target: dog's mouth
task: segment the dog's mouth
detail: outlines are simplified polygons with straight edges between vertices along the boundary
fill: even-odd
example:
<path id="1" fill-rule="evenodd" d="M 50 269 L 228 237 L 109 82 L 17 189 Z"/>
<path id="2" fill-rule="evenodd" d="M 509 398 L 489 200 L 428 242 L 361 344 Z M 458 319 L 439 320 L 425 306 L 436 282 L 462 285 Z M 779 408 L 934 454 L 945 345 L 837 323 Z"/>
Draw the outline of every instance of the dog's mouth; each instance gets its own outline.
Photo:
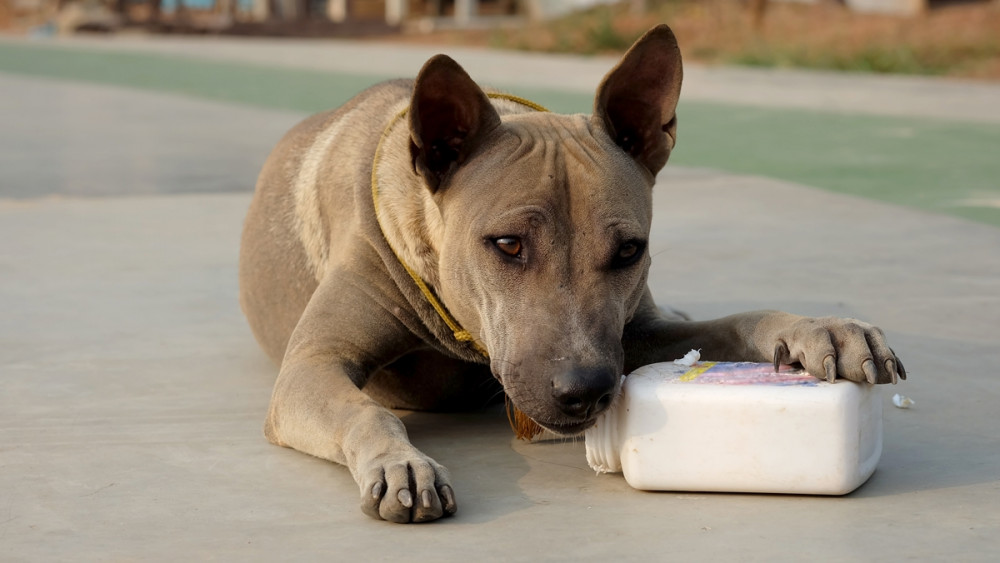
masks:
<path id="1" fill-rule="evenodd" d="M 559 410 L 569 410 L 565 405 L 561 406 L 554 401 L 552 405 L 538 407 L 537 401 L 531 402 L 531 406 L 535 407 L 531 415 L 517 407 L 512 396 L 521 388 L 508 388 L 507 383 L 510 379 L 502 374 L 494 376 L 503 384 L 506 394 L 506 409 L 509 421 L 518 439 L 531 440 L 546 430 L 558 436 L 570 437 L 580 435 L 595 424 L 614 402 L 614 398 L 610 401 L 602 400 L 586 409 L 579 417 L 573 416 L 574 413 L 563 413 Z M 615 398 L 620 393 L 620 386 L 615 386 L 613 392 Z"/>
<path id="2" fill-rule="evenodd" d="M 596 422 L 596 418 L 582 422 L 565 424 L 545 423 L 536 421 L 541 427 L 558 435 L 565 436 L 574 436 L 580 434 L 592 426 Z"/>
<path id="3" fill-rule="evenodd" d="M 574 436 L 582 433 L 596 422 L 596 418 L 586 420 L 578 422 L 568 423 L 541 422 L 529 416 L 515 406 L 508 398 L 506 407 L 509 421 L 518 439 L 530 440 L 546 430 L 561 436 Z"/>

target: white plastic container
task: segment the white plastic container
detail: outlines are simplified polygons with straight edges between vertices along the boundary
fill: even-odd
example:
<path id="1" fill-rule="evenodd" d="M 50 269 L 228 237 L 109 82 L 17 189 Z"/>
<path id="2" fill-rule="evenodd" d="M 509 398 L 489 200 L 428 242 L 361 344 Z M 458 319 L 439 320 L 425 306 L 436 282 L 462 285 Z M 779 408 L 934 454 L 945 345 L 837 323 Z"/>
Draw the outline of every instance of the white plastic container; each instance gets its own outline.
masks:
<path id="1" fill-rule="evenodd" d="M 877 386 L 839 380 L 833 384 L 818 380 L 803 371 L 774 371 L 770 364 L 702 362 L 689 367 L 666 363 L 644 366 L 627 377 L 620 398 L 585 434 L 588 463 L 599 472 L 622 472 L 633 488 L 648 490 L 739 492 L 844 495 L 859 487 L 872 475 L 882 451 L 882 406 Z"/>

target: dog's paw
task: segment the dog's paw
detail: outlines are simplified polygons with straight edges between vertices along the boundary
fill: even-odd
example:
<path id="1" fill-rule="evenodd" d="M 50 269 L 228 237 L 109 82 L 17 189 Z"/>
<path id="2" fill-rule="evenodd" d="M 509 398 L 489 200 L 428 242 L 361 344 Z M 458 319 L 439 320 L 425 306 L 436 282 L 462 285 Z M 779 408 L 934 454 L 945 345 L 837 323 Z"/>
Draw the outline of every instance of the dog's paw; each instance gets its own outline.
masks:
<path id="1" fill-rule="evenodd" d="M 818 318 L 800 318 L 778 332 L 774 346 L 774 360 L 775 368 L 781 364 L 799 363 L 810 373 L 818 378 L 832 381 L 838 376 L 855 382 L 882 383 L 895 383 L 900 379 L 906 379 L 906 371 L 899 359 L 887 344 L 883 332 L 877 327 L 858 320 L 832 317 Z"/>
<path id="2" fill-rule="evenodd" d="M 374 518 L 400 523 L 432 521 L 456 513 L 457 506 L 447 470 L 430 458 L 414 449 L 410 452 L 388 453 L 376 457 L 357 475 L 361 490 L 361 507 L 364 513 Z"/>

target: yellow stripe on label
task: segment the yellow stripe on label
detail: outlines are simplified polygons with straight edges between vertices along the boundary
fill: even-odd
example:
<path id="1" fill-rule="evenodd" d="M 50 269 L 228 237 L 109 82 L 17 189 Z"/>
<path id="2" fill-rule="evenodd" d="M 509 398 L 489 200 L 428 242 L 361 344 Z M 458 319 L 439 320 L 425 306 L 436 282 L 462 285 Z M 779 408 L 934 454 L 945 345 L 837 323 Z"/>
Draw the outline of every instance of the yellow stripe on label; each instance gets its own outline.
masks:
<path id="1" fill-rule="evenodd" d="M 716 365 L 717 362 L 704 362 L 689 370 L 680 377 L 678 381 L 685 382 L 689 382 L 696 379 L 711 368 Z"/>

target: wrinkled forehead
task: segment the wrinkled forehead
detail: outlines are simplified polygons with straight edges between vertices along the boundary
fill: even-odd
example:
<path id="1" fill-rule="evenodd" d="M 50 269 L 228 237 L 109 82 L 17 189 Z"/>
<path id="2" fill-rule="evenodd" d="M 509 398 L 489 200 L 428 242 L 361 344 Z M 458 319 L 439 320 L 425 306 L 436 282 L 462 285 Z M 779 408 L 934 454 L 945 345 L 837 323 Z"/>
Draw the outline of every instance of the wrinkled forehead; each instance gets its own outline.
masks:
<path id="1" fill-rule="evenodd" d="M 571 199 L 577 206 L 636 215 L 635 220 L 647 223 L 651 200 L 652 178 L 599 127 L 593 124 L 589 116 L 530 113 L 504 116 L 500 127 L 490 135 L 489 141 L 456 176 L 457 183 L 471 183 L 479 186 L 479 197 L 497 198 L 505 204 L 542 204 L 548 200 L 566 201 Z"/>
<path id="2" fill-rule="evenodd" d="M 550 113 L 529 113 L 504 116 L 498 132 L 498 149 L 513 158 L 562 169 L 568 174 L 585 174 L 591 177 L 595 174 L 612 179 L 640 171 L 634 161 L 618 148 L 603 129 L 594 125 L 590 117 L 585 115 L 562 115 Z"/>

